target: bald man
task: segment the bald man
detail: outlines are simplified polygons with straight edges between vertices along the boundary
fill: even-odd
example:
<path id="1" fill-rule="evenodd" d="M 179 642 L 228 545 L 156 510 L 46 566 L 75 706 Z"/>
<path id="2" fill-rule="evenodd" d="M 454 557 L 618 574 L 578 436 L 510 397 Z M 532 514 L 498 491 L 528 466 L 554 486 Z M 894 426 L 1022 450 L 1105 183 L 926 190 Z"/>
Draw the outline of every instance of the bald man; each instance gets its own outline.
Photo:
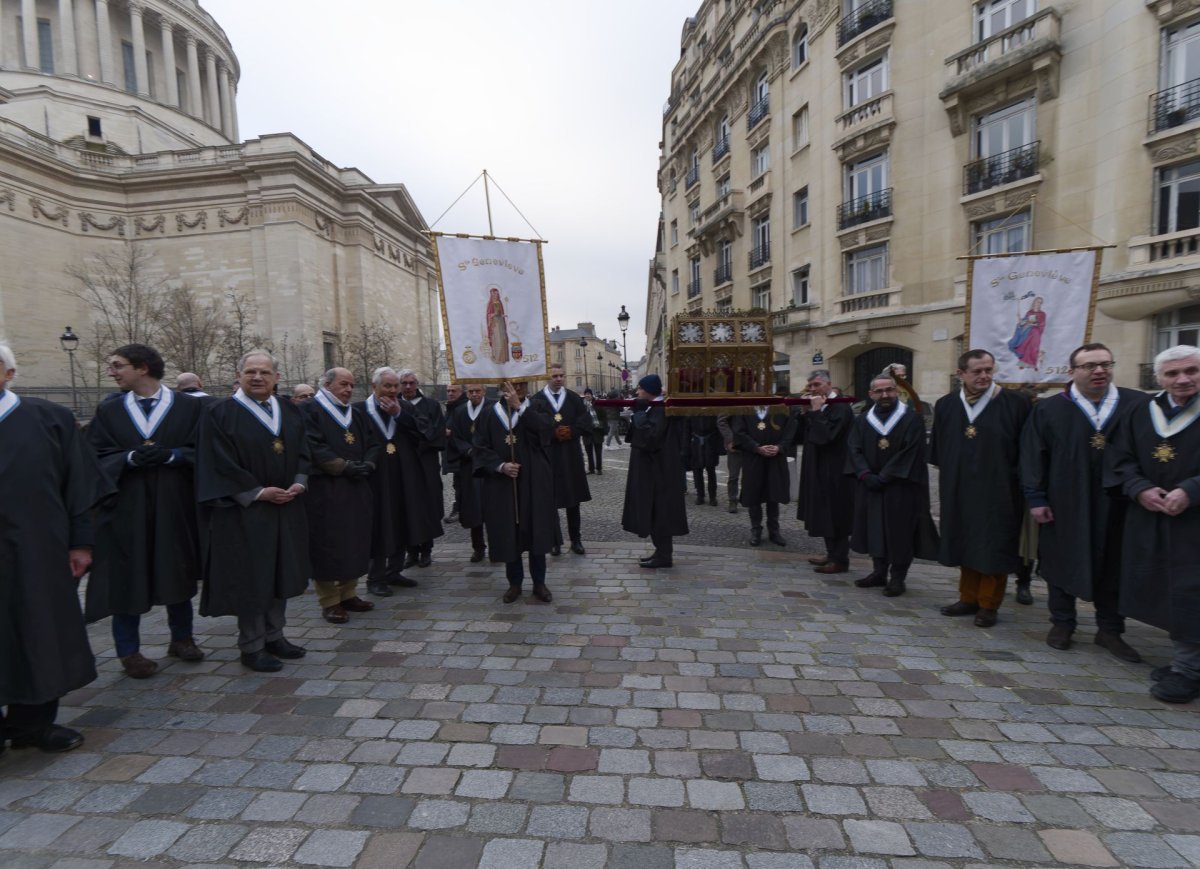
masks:
<path id="1" fill-rule="evenodd" d="M 176 379 L 176 390 L 180 393 L 200 397 L 208 396 L 208 393 L 203 391 L 203 384 L 200 378 L 197 374 L 189 372 L 185 372 L 178 375 Z"/>

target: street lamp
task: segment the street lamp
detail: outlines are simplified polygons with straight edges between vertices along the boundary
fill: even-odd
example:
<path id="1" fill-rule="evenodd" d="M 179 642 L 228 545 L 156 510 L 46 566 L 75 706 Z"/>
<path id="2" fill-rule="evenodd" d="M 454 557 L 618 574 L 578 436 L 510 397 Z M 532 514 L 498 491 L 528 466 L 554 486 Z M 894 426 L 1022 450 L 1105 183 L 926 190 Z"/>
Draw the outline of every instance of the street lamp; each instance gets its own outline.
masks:
<path id="1" fill-rule="evenodd" d="M 603 357 L 603 352 L 597 352 L 597 366 L 600 390 L 604 393 Z"/>
<path id="2" fill-rule="evenodd" d="M 72 411 L 77 417 L 79 412 L 78 407 L 75 374 L 73 356 L 78 346 L 79 338 L 73 331 L 71 326 L 67 326 L 59 339 L 62 349 L 68 354 L 71 383 Z"/>
<path id="3" fill-rule="evenodd" d="M 622 377 L 622 385 L 623 389 L 627 388 L 628 367 L 628 360 L 626 338 L 626 333 L 629 325 L 630 315 L 626 310 L 626 306 L 622 305 L 621 310 L 617 318 L 619 323 L 622 336 L 623 364 Z"/>
<path id="4" fill-rule="evenodd" d="M 584 388 L 587 388 L 588 384 L 587 359 L 587 351 L 588 343 L 585 335 L 580 337 L 579 345 L 582 349 L 582 353 L 584 372 Z"/>

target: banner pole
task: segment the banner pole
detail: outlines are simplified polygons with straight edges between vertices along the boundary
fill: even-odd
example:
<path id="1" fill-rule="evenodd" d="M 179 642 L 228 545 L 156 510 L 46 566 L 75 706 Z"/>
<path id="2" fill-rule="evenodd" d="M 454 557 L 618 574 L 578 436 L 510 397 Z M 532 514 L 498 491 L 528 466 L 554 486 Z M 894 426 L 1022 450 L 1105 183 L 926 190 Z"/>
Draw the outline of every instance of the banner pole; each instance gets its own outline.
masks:
<path id="1" fill-rule="evenodd" d="M 488 173 L 485 168 L 482 173 L 483 175 L 485 198 L 489 227 L 489 235 L 494 236 L 494 232 L 492 220 L 492 216 L 490 204 L 490 196 L 488 180 Z"/>

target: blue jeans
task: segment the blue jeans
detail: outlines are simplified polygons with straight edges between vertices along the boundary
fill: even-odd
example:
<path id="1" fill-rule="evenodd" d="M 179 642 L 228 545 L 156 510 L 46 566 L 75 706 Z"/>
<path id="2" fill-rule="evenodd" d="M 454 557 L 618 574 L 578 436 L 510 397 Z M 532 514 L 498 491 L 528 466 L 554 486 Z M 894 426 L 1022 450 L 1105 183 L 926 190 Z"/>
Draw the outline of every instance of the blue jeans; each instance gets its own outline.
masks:
<path id="1" fill-rule="evenodd" d="M 537 554 L 530 552 L 528 556 L 529 564 L 529 570 L 534 586 L 545 585 L 547 559 L 545 553 Z M 523 560 L 519 557 L 515 561 L 505 562 L 506 576 L 511 587 L 521 588 L 524 577 Z"/>
<path id="2" fill-rule="evenodd" d="M 111 619 L 113 636 L 118 657 L 126 657 L 140 651 L 140 615 L 114 614 Z M 189 600 L 166 606 L 170 634 L 172 642 L 180 642 L 193 638 L 193 603 Z"/>

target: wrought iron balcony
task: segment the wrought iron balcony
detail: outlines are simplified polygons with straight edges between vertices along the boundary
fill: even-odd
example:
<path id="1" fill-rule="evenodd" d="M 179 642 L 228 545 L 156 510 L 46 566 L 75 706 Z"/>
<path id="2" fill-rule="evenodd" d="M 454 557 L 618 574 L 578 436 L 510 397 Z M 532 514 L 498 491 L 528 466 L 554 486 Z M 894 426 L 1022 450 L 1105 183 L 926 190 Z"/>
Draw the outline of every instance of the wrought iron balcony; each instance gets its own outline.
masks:
<path id="1" fill-rule="evenodd" d="M 1158 92 L 1150 96 L 1150 111 L 1149 130 L 1151 134 L 1183 125 L 1200 119 L 1200 79 L 1194 79 Z"/>
<path id="2" fill-rule="evenodd" d="M 701 293 L 701 281 L 698 279 L 690 281 L 687 286 L 687 298 L 690 300 L 699 297 Z"/>
<path id="3" fill-rule="evenodd" d="M 747 115 L 747 131 L 751 130 L 764 118 L 768 115 L 769 109 L 769 96 L 764 96 L 751 106 Z"/>
<path id="4" fill-rule="evenodd" d="M 861 224 L 890 216 L 892 212 L 892 189 L 888 188 L 839 204 L 837 211 L 838 229 L 843 230 Z"/>
<path id="5" fill-rule="evenodd" d="M 968 163 L 964 168 L 964 195 L 974 194 L 994 187 L 1028 178 L 1036 174 L 1038 170 L 1038 151 L 1040 142 L 1036 141 L 1004 152 Z"/>
<path id="6" fill-rule="evenodd" d="M 719 286 L 725 283 L 732 281 L 732 262 L 723 262 L 714 271 L 714 285 Z"/>
<path id="7" fill-rule="evenodd" d="M 869 0 L 842 18 L 838 25 L 837 31 L 839 47 L 845 44 L 867 30 L 893 17 L 893 7 L 892 0 Z"/>
<path id="8" fill-rule="evenodd" d="M 699 179 L 699 165 L 693 165 L 688 171 L 685 180 L 685 190 L 689 189 L 697 183 Z"/>
<path id="9" fill-rule="evenodd" d="M 748 255 L 749 263 L 749 268 L 752 270 L 770 263 L 770 242 L 763 242 L 751 250 Z"/>
<path id="10" fill-rule="evenodd" d="M 730 151 L 730 137 L 728 133 L 717 140 L 712 152 L 712 162 L 715 164 Z"/>

